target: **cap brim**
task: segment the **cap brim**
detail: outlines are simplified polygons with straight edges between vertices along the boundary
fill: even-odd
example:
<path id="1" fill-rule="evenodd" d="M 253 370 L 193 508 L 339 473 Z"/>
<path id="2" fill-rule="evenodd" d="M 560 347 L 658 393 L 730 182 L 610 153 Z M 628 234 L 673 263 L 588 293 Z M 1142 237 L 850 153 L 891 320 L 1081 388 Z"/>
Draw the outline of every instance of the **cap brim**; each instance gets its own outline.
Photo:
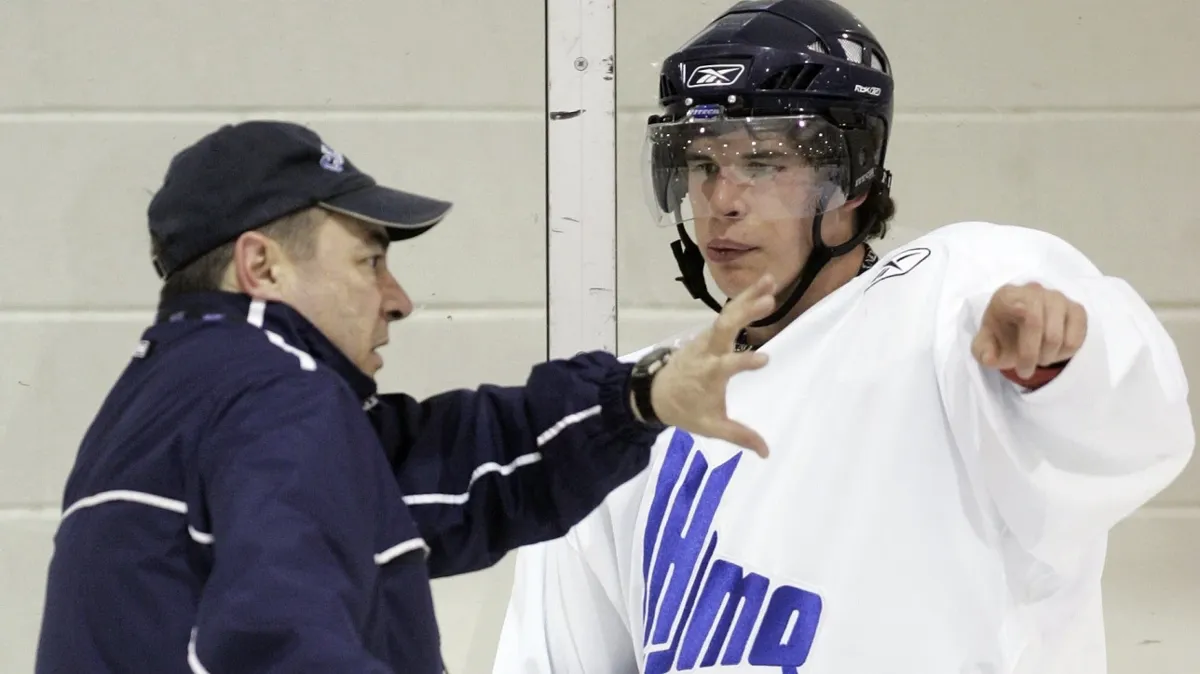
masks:
<path id="1" fill-rule="evenodd" d="M 321 202 L 321 206 L 332 211 L 385 227 L 390 240 L 397 241 L 413 238 L 427 231 L 444 219 L 452 207 L 452 203 L 381 186 L 376 185 L 339 195 Z"/>

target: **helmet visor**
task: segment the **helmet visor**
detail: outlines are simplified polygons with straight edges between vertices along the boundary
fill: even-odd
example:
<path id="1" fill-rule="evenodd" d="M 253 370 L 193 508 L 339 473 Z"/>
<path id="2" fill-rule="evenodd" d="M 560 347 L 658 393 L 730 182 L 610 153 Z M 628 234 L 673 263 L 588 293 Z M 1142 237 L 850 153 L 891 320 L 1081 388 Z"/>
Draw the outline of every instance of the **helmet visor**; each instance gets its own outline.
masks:
<path id="1" fill-rule="evenodd" d="M 732 118 L 706 115 L 699 109 L 681 121 L 649 124 L 644 143 L 644 183 L 649 208 L 659 226 L 671 226 L 703 219 L 752 217 L 757 221 L 799 222 L 839 207 L 846 203 L 850 166 L 845 138 L 838 128 L 821 117 L 809 115 Z"/>

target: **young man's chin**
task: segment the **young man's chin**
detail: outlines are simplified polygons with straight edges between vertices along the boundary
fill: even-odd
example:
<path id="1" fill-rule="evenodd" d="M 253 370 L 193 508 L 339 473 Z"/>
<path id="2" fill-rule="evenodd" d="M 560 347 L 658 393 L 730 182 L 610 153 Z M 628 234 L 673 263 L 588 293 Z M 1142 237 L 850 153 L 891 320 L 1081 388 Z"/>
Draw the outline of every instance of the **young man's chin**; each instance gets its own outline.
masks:
<path id="1" fill-rule="evenodd" d="M 753 285 L 760 277 L 762 272 L 747 268 L 739 268 L 735 269 L 711 269 L 714 280 L 721 292 L 731 299 L 735 297 L 747 288 Z"/>

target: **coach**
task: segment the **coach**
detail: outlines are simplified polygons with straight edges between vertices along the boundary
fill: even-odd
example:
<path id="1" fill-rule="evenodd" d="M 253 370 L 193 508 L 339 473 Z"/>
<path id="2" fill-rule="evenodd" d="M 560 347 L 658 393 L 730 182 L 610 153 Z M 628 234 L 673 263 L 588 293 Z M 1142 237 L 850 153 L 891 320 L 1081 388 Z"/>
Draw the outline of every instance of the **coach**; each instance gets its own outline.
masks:
<path id="1" fill-rule="evenodd" d="M 429 579 L 483 569 L 516 547 L 560 536 L 597 506 L 608 493 L 646 467 L 650 447 L 664 426 L 675 426 L 765 452 L 762 437 L 725 416 L 725 389 L 730 376 L 765 364 L 762 354 L 733 353 L 738 329 L 770 312 L 773 302 L 769 279 L 731 303 L 706 335 L 674 352 L 657 352 L 632 365 L 599 351 L 535 366 L 525 386 L 452 391 L 419 402 L 403 394 L 377 395 L 374 378 L 391 322 L 412 312 L 412 304 L 386 266 L 387 245 L 425 232 L 444 218 L 451 204 L 380 186 L 312 132 L 292 123 L 260 121 L 222 127 L 175 156 L 148 210 L 154 263 L 164 281 L 157 315 L 84 437 L 66 487 L 49 575 L 36 670 L 45 673 L 439 672 L 442 665 Z"/>

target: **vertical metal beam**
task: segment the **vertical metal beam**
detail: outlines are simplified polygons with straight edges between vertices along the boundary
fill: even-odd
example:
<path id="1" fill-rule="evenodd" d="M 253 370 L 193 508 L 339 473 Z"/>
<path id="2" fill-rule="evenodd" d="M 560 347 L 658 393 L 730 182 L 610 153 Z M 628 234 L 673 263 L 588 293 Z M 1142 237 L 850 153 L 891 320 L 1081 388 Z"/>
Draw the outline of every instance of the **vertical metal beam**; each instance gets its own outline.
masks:
<path id="1" fill-rule="evenodd" d="M 546 33 L 547 269 L 547 345 L 549 358 L 567 357 L 584 350 L 615 350 L 617 345 L 616 232 L 616 100 L 614 67 L 615 45 L 615 0 L 546 0 Z"/>

